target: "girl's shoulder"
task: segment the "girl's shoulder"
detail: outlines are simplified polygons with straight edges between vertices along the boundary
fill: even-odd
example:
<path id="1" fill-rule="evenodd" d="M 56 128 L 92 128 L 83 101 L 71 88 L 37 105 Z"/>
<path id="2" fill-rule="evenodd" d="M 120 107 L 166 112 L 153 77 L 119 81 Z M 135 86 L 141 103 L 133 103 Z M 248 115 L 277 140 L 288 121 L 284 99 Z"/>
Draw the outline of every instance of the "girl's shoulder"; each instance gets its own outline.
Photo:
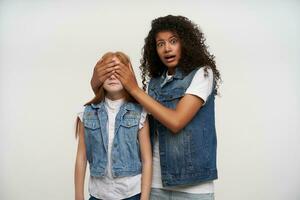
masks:
<path id="1" fill-rule="evenodd" d="M 139 103 L 135 102 L 126 102 L 126 106 L 125 104 L 126 109 L 130 110 L 134 110 L 137 111 L 142 112 L 143 108 Z"/>
<path id="2" fill-rule="evenodd" d="M 97 104 L 88 104 L 83 106 L 82 111 L 78 116 L 80 115 L 81 117 L 80 116 L 81 121 L 95 119 L 97 118 L 97 110 L 100 109 L 106 109 L 104 108 L 104 104 L 105 103 L 101 102 Z"/>

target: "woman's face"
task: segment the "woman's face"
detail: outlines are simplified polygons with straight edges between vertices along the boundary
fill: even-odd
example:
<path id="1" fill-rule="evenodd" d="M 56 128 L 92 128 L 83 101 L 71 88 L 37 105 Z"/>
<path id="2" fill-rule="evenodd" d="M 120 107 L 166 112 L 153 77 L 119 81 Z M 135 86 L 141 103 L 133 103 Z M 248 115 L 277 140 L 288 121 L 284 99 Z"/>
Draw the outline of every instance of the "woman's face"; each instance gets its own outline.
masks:
<path id="1" fill-rule="evenodd" d="M 163 31 L 156 34 L 156 49 L 160 59 L 163 63 L 163 64 L 167 66 L 169 75 L 170 74 L 174 74 L 176 66 L 177 66 L 181 57 L 181 44 L 178 35 L 170 31 Z"/>

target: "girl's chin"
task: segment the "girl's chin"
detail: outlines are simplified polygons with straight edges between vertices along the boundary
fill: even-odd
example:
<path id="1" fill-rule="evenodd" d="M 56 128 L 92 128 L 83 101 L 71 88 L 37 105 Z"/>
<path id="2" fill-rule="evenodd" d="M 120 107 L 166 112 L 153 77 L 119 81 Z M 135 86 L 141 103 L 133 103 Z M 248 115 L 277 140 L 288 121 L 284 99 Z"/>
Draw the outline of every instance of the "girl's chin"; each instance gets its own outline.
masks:
<path id="1" fill-rule="evenodd" d="M 115 92 L 109 91 L 106 93 L 106 97 L 112 100 L 114 100 L 121 99 L 125 97 L 125 93 L 124 95 L 123 90 Z"/>

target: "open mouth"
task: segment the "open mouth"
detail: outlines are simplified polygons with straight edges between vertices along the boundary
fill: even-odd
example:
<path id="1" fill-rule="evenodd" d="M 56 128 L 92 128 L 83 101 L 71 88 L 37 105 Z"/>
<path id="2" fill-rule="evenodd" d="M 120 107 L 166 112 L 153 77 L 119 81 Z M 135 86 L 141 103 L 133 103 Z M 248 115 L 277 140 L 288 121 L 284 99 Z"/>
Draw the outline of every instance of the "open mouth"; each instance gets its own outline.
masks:
<path id="1" fill-rule="evenodd" d="M 176 56 L 174 55 L 169 55 L 164 57 L 167 62 L 173 62 L 174 61 Z"/>

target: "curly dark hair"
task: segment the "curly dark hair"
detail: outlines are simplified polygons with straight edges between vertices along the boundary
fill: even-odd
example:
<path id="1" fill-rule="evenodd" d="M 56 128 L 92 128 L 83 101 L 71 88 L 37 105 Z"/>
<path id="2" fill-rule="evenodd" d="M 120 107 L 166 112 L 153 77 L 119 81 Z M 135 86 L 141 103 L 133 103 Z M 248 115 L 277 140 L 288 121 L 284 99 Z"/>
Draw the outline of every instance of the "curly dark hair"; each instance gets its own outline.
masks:
<path id="1" fill-rule="evenodd" d="M 161 76 L 168 68 L 163 64 L 158 55 L 156 48 L 156 41 L 155 39 L 157 34 L 162 31 L 170 31 L 178 35 L 181 43 L 181 57 L 177 66 L 185 73 L 187 74 L 193 70 L 198 67 L 205 67 L 205 71 L 207 76 L 207 68 L 211 68 L 213 72 L 214 76 L 214 84 L 215 82 L 214 94 L 218 94 L 218 88 L 221 81 L 220 73 L 216 67 L 214 56 L 208 52 L 207 48 L 209 47 L 205 45 L 205 39 L 204 35 L 200 29 L 197 25 L 187 18 L 183 16 L 179 16 L 167 15 L 168 16 L 156 18 L 152 21 L 151 28 L 148 35 L 145 39 L 145 43 L 142 52 L 143 56 L 141 60 L 141 64 L 140 68 L 142 73 L 142 77 L 143 89 L 145 90 L 146 86 L 146 82 L 148 78 L 155 78 Z"/>

